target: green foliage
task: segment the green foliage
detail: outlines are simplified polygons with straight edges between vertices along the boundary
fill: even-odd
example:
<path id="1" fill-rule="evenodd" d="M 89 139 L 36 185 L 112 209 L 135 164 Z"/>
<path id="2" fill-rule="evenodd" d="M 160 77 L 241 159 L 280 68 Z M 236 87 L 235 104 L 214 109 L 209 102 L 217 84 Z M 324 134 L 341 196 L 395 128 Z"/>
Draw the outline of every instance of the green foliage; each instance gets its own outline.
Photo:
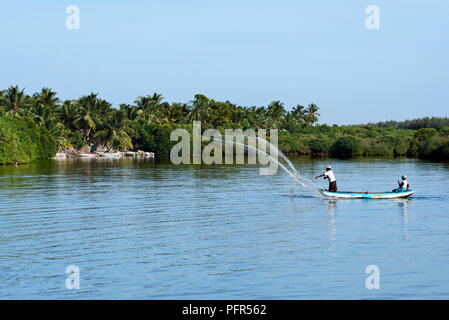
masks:
<path id="1" fill-rule="evenodd" d="M 387 142 L 383 141 L 378 141 L 374 139 L 364 139 L 361 143 L 362 153 L 363 155 L 368 156 L 390 156 L 394 155 L 394 149 L 392 145 Z"/>
<path id="2" fill-rule="evenodd" d="M 68 141 L 68 142 L 71 146 L 77 150 L 79 150 L 85 146 L 87 145 L 87 143 L 82 133 L 80 132 L 72 132 L 69 134 Z"/>
<path id="3" fill-rule="evenodd" d="M 35 124 L 32 119 L 25 117 L 17 117 L 11 116 L 0 116 L 0 164 L 26 163 L 38 159 L 48 159 L 54 156 L 56 152 L 56 142 L 45 127 L 40 127 Z"/>
<path id="4" fill-rule="evenodd" d="M 154 152 L 158 158 L 165 158 L 169 157 L 170 151 L 173 146 L 176 142 L 170 141 L 170 135 L 173 129 L 169 126 L 156 124 L 155 125 L 149 124 L 144 121 L 140 121 L 135 123 L 133 128 L 136 134 L 132 141 L 135 151 L 136 149 Z"/>
<path id="5" fill-rule="evenodd" d="M 278 146 L 281 151 L 289 153 L 289 152 L 301 154 L 310 154 L 310 150 L 309 146 L 305 143 L 305 141 L 298 136 L 280 135 L 278 141 Z"/>
<path id="6" fill-rule="evenodd" d="M 434 128 L 436 129 L 444 126 L 449 127 L 449 118 L 445 117 L 444 118 L 434 117 L 430 118 L 426 117 L 424 118 L 416 119 L 412 120 L 408 120 L 401 122 L 393 121 L 381 122 L 373 124 L 368 124 L 368 126 L 386 128 L 390 127 L 395 129 L 399 129 L 416 130 L 423 128 Z"/>
<path id="7" fill-rule="evenodd" d="M 449 140 L 444 141 L 446 142 L 441 143 L 438 147 L 431 151 L 431 157 L 437 159 L 449 159 Z"/>
<path id="8" fill-rule="evenodd" d="M 332 155 L 337 156 L 345 157 L 354 155 L 361 154 L 362 148 L 362 146 L 360 140 L 354 136 L 345 136 L 338 138 L 336 142 L 332 145 L 331 150 Z"/>
<path id="9" fill-rule="evenodd" d="M 128 149 L 152 151 L 160 158 L 167 157 L 173 143 L 169 139 L 171 131 L 175 128 L 185 128 L 191 133 L 193 120 L 201 121 L 202 129 L 215 128 L 222 132 L 226 129 L 278 129 L 280 151 L 302 154 L 346 156 L 355 154 L 370 156 L 387 156 L 404 155 L 431 158 L 447 159 L 447 152 L 449 136 L 449 118 L 424 118 L 401 122 L 392 121 L 373 124 L 345 126 L 318 124 L 319 116 L 319 107 L 313 103 L 291 107 L 285 106 L 281 101 L 274 101 L 266 106 L 255 106 L 247 107 L 236 105 L 228 101 L 216 101 L 201 94 L 195 95 L 193 100 L 187 103 L 167 103 L 161 94 L 156 93 L 139 97 L 131 104 L 122 104 L 117 108 L 113 108 L 112 104 L 92 93 L 73 100 L 60 101 L 53 90 L 46 88 L 30 96 L 17 86 L 11 86 L 6 90 L 0 91 L 0 116 L 2 120 L 1 137 L 1 163 L 28 162 L 34 159 L 51 157 L 56 149 L 63 150 L 71 146 L 78 150 L 86 146 L 104 146 L 112 150 Z"/>
<path id="10" fill-rule="evenodd" d="M 310 140 L 308 145 L 310 150 L 311 154 L 316 155 L 329 153 L 329 151 L 331 144 L 330 140 L 323 137 L 319 138 L 318 138 Z"/>
<path id="11" fill-rule="evenodd" d="M 132 147 L 131 139 L 127 132 L 127 129 L 131 121 L 126 118 L 128 116 L 124 110 L 113 110 L 112 112 L 103 124 L 103 128 L 94 135 L 95 140 L 100 144 L 104 144 L 107 148 L 119 150 L 118 149 L 124 150 Z"/>

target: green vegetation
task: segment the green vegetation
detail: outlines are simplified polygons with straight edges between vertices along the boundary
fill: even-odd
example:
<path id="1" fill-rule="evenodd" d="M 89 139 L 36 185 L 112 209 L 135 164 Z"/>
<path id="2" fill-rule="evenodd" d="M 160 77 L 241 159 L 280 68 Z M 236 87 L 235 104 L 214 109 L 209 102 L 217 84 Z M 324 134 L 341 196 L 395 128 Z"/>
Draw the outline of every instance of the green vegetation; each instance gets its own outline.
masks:
<path id="1" fill-rule="evenodd" d="M 228 101 L 224 102 L 216 101 L 200 94 L 195 95 L 194 99 L 187 103 L 166 103 L 160 94 L 156 94 L 139 97 L 131 104 L 122 104 L 117 108 L 113 108 L 112 104 L 92 93 L 73 100 L 60 101 L 51 89 L 45 88 L 31 96 L 25 94 L 24 90 L 12 86 L 0 92 L 0 163 L 28 162 L 36 159 L 52 157 L 56 150 L 102 148 L 106 150 L 118 150 L 137 149 L 155 152 L 158 157 L 167 157 L 173 144 L 169 138 L 172 130 L 178 128 L 186 128 L 191 131 L 193 119 L 202 121 L 202 129 L 216 128 L 223 132 L 227 129 L 279 129 L 279 146 L 282 151 L 295 154 L 327 155 L 345 157 L 354 155 L 375 156 L 414 156 L 437 159 L 447 159 L 449 155 L 449 118 L 426 118 L 400 122 L 391 121 L 374 124 L 346 126 L 319 124 L 319 107 L 312 103 L 307 106 L 297 105 L 288 112 L 280 101 L 274 101 L 266 107 L 242 107 Z"/>
<path id="2" fill-rule="evenodd" d="M 27 117 L 16 118 L 7 116 L 0 116 L 0 164 L 13 164 L 30 162 L 36 159 L 48 159 L 54 156 L 56 152 L 56 140 L 51 136 L 50 132 L 43 127 L 39 127 L 31 118 Z"/>

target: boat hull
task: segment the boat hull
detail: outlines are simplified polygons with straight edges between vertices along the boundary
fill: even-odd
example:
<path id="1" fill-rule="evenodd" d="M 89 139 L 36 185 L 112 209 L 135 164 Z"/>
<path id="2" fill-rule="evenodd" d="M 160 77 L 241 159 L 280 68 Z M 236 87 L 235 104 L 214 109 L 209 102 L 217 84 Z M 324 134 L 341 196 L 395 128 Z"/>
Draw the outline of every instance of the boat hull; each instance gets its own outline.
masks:
<path id="1" fill-rule="evenodd" d="M 120 154 L 118 153 L 100 153 L 99 156 L 103 158 L 119 158 L 120 156 Z"/>
<path id="2" fill-rule="evenodd" d="M 324 190 L 320 190 L 321 194 L 327 197 L 335 198 L 358 199 L 386 199 L 407 198 L 409 197 L 416 192 L 413 190 L 402 192 L 331 192 Z"/>
<path id="3" fill-rule="evenodd" d="M 84 153 L 86 154 L 81 153 L 78 153 L 74 154 L 74 155 L 81 158 L 94 158 L 98 155 L 94 154 L 90 154 Z"/>

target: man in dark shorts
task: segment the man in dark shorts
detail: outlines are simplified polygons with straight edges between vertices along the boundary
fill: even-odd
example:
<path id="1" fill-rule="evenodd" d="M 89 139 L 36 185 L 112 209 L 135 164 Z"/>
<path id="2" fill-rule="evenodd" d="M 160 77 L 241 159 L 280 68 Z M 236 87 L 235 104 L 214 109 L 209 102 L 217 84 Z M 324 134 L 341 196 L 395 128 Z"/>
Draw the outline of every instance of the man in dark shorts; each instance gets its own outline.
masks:
<path id="1" fill-rule="evenodd" d="M 315 179 L 322 177 L 324 177 L 324 179 L 328 179 L 329 181 L 329 190 L 327 191 L 333 192 L 337 192 L 337 188 L 336 179 L 334 174 L 330 165 L 329 164 L 326 168 L 326 172 L 325 173 L 315 177 Z"/>

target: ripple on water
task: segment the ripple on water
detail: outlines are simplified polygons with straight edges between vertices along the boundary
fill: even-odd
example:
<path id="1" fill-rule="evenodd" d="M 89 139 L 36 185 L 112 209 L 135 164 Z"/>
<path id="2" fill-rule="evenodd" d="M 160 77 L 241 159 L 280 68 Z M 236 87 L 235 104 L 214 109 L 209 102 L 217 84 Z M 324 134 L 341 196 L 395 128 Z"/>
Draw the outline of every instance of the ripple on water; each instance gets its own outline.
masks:
<path id="1" fill-rule="evenodd" d="M 7 299 L 15 298 L 102 299 L 114 298 L 131 299 L 152 298 L 157 299 L 278 299 L 324 298 L 387 299 L 419 298 L 446 299 L 449 290 L 447 273 L 449 224 L 446 201 L 449 189 L 438 181 L 446 168 L 441 164 L 412 159 L 392 160 L 332 160 L 341 189 L 388 190 L 394 186 L 398 173 L 406 172 L 417 193 L 412 199 L 399 201 L 333 200 L 318 198 L 293 185 L 291 180 L 283 171 L 274 176 L 259 176 L 256 168 L 245 166 L 180 166 L 133 161 L 43 161 L 20 167 L 0 167 L 0 263 L 1 268 L 0 297 Z M 323 159 L 297 158 L 293 162 L 304 177 L 312 177 L 320 173 L 329 160 Z M 381 290 L 375 291 L 365 289 L 365 267 L 373 263 L 381 270 Z M 69 265 L 79 266 L 81 274 L 81 289 L 73 292 L 65 288 L 65 268 Z M 368 169 L 372 174 L 368 180 L 365 175 Z"/>

